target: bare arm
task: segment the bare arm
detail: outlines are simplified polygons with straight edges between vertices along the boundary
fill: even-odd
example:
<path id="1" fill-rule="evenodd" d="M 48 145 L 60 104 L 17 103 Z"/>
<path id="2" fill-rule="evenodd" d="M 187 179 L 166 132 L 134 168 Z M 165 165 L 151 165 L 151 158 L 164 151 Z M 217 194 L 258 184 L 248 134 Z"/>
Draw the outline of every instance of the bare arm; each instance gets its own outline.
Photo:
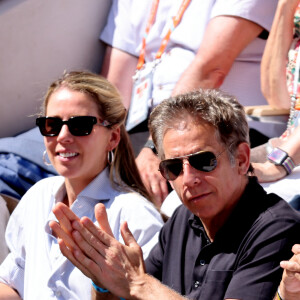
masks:
<path id="1" fill-rule="evenodd" d="M 255 176 L 259 179 L 257 180 L 262 183 L 267 182 L 273 182 L 281 179 L 285 177 L 287 174 L 285 170 L 282 166 L 277 166 L 274 164 L 268 161 L 267 161 L 263 163 L 252 163 L 252 164 L 254 168 L 254 172 Z"/>
<path id="2" fill-rule="evenodd" d="M 264 163 L 252 163 L 254 170 L 255 174 L 260 182 L 270 182 L 278 180 L 286 176 L 287 175 L 285 170 L 282 166 L 278 166 L 268 161 Z M 300 128 L 298 125 L 292 133 L 288 138 L 288 139 L 281 143 L 278 147 L 288 153 L 291 158 L 296 165 L 300 165 Z"/>
<path id="3" fill-rule="evenodd" d="M 0 283 L 0 300 L 19 300 L 21 299 L 17 292 L 15 290 L 8 286 L 2 283 Z"/>
<path id="4" fill-rule="evenodd" d="M 164 299 L 173 300 L 185 300 L 189 299 L 180 295 L 173 290 L 169 289 L 168 287 L 163 285 L 157 280 L 151 276 L 145 274 L 145 278 L 138 283 L 136 288 L 131 289 L 133 290 L 131 296 L 126 297 L 126 299 L 145 300 L 166 300 Z M 121 297 L 117 297 L 110 293 L 106 294 L 93 292 L 92 300 L 117 300 Z"/>
<path id="5" fill-rule="evenodd" d="M 91 299 L 94 300 L 120 300 L 121 298 L 116 296 L 109 292 L 107 293 L 103 293 L 97 292 L 93 287 L 92 291 L 92 295 Z"/>
<path id="6" fill-rule="evenodd" d="M 173 95 L 199 88 L 216 88 L 220 87 L 229 71 L 236 58 L 251 41 L 252 41 L 262 32 L 263 28 L 257 24 L 243 18 L 227 16 L 219 16 L 210 20 L 208 25 L 200 47 L 194 59 L 187 69 L 186 69 L 177 83 L 173 91 Z"/>
<path id="7" fill-rule="evenodd" d="M 286 84 L 286 64 L 288 52 L 293 38 L 293 29 L 294 25 L 293 21 L 295 10 L 300 0 L 279 0 L 273 23 L 263 56 L 261 67 L 261 81 L 262 91 L 269 104 L 277 108 L 290 108 L 290 100 Z"/>
<path id="8" fill-rule="evenodd" d="M 124 106 L 128 109 L 130 105 L 132 86 L 132 77 L 135 73 L 136 68 L 138 60 L 138 58 L 128 53 L 123 51 L 116 48 L 112 48 L 111 46 L 107 46 L 102 66 L 101 75 L 105 77 L 118 88 L 123 98 Z"/>

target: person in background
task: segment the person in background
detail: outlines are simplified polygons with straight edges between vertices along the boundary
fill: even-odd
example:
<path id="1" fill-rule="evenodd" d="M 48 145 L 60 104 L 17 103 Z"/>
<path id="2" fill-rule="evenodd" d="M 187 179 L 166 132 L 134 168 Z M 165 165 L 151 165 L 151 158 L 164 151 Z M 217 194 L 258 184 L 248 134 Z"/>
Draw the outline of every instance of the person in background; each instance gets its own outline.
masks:
<path id="1" fill-rule="evenodd" d="M 298 185 L 294 180 L 299 178 L 299 170 L 293 169 L 300 164 L 300 128 L 298 127 L 300 114 L 298 109 L 299 93 L 300 44 L 300 11 L 299 0 L 279 0 L 271 30 L 266 45 L 262 58 L 261 71 L 261 85 L 263 93 L 270 105 L 277 108 L 290 108 L 290 116 L 287 128 L 280 137 L 274 137 L 264 144 L 257 147 L 251 148 L 251 152 L 250 159 L 256 175 L 259 181 L 268 192 L 273 192 L 277 193 L 291 204 L 295 209 L 300 209 L 300 199 Z M 171 215 L 177 206 L 181 203 L 175 192 L 173 192 L 167 196 L 160 209 L 167 215 Z"/>
<path id="2" fill-rule="evenodd" d="M 263 54 L 261 68 L 261 85 L 263 94 L 270 105 L 276 108 L 283 108 L 290 109 L 291 105 L 295 105 L 293 98 L 299 99 L 299 77 L 297 73 L 299 72 L 299 59 L 297 63 L 300 43 L 300 13 L 299 0 L 279 0 L 269 37 Z"/>
<path id="3" fill-rule="evenodd" d="M 279 190 L 279 187 L 287 193 L 286 198 L 291 200 L 294 206 L 300 208 L 299 193 L 295 179 L 299 178 L 299 174 L 292 171 L 300 162 L 300 135 L 299 120 L 300 116 L 299 109 L 299 98 L 300 46 L 300 0 L 279 0 L 274 20 L 262 59 L 261 74 L 261 79 L 262 91 L 270 105 L 277 108 L 290 108 L 290 114 L 286 129 L 279 137 L 270 139 L 267 144 L 251 149 L 251 159 L 255 172 L 260 182 L 274 182 L 268 185 L 273 190 Z M 284 182 L 279 180 L 291 174 Z"/>
<path id="4" fill-rule="evenodd" d="M 5 231 L 9 217 L 10 216 L 9 213 L 5 199 L 0 195 L 0 265 L 9 252 L 8 248 L 5 242 Z"/>
<path id="5" fill-rule="evenodd" d="M 43 153 L 45 150 L 45 146 L 41 135 L 38 128 L 36 127 L 21 133 L 16 136 L 10 137 L 0 138 L 0 193 L 7 196 L 12 197 L 17 201 L 21 199 L 28 189 L 41 179 L 56 175 L 58 175 L 52 165 L 46 164 L 43 160 Z"/>
<path id="6" fill-rule="evenodd" d="M 159 160 L 153 152 L 154 148 L 153 143 L 150 139 L 146 120 L 149 112 L 164 99 L 170 96 L 200 88 L 220 88 L 236 96 L 243 105 L 254 105 L 267 104 L 260 90 L 260 63 L 277 4 L 277 0 L 232 0 L 228 1 L 218 0 L 202 1 L 168 0 L 163 1 L 153 0 L 142 1 L 136 0 L 113 0 L 107 23 L 100 37 L 107 46 L 101 73 L 117 86 L 123 97 L 125 106 L 134 112 L 132 118 L 127 123 L 127 130 L 134 125 L 129 131 L 137 157 L 136 161 L 144 183 L 149 192 L 153 195 L 157 205 L 161 204 L 169 192 L 165 179 L 157 172 Z M 274 128 L 258 122 L 252 122 L 251 141 L 252 146 L 258 145 L 267 141 L 267 137 L 277 136 L 284 128 Z M 253 129 L 261 131 L 262 135 Z M 134 74 L 134 85 L 132 78 Z"/>
<path id="7" fill-rule="evenodd" d="M 163 222 L 159 212 L 149 200 L 150 198 L 142 182 L 135 164 L 134 156 L 124 124 L 126 112 L 117 89 L 103 77 L 89 72 L 71 72 L 65 74 L 50 85 L 45 98 L 41 115 L 36 121 L 44 140 L 49 160 L 60 176 L 55 176 L 41 180 L 32 187 L 23 197 L 11 216 L 6 230 L 6 239 L 10 252 L 0 267 L 0 299 L 87 299 L 91 297 L 90 280 L 61 254 L 56 236 L 49 226 L 49 222 L 56 219 L 53 213 L 61 207 L 68 207 L 79 217 L 87 216 L 95 222 L 94 207 L 97 203 L 102 203 L 107 209 L 109 223 L 116 239 L 123 241 L 118 228 L 120 223 L 127 221 L 143 251 L 145 258 L 156 243 L 159 231 Z"/>
<path id="8" fill-rule="evenodd" d="M 212 90 L 204 90 L 175 96 L 164 101 L 151 112 L 149 124 L 151 134 L 161 161 L 159 167 L 161 173 L 170 183 L 183 203 L 161 229 L 158 243 L 151 251 L 144 264 L 141 250 L 128 228 L 126 222 L 120 226 L 125 245 L 120 244 L 113 236 L 108 224 L 104 206 L 100 204 L 95 208 L 101 228 L 96 227 L 90 219 L 86 218 L 74 220 L 69 208 L 61 209 L 58 218 L 60 224 L 53 222 L 49 224 L 60 238 L 61 252 L 94 281 L 95 299 L 116 299 L 120 297 L 127 299 L 199 299 L 203 300 L 234 299 L 253 300 L 259 295 L 259 299 L 272 299 L 282 276 L 282 271 L 279 265 L 280 261 L 291 258 L 291 246 L 299 240 L 300 214 L 293 209 L 282 199 L 274 194 L 267 194 L 258 183 L 256 178 L 248 175 L 251 170 L 250 159 L 249 132 L 243 107 L 235 98 L 220 91 Z"/>

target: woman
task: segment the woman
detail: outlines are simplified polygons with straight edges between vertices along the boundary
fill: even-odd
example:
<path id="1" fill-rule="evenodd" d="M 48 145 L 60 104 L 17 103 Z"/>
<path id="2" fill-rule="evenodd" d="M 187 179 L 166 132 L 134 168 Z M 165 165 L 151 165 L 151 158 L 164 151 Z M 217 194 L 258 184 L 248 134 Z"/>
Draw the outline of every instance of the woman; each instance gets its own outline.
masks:
<path id="1" fill-rule="evenodd" d="M 277 165 L 269 161 L 265 162 L 267 156 L 274 148 L 278 147 L 286 152 L 292 160 L 293 164 L 292 168 L 300 163 L 300 128 L 298 128 L 300 117 L 300 104 L 299 100 L 300 86 L 300 79 L 299 75 L 300 69 L 300 0 L 279 0 L 271 31 L 267 42 L 262 60 L 261 73 L 261 83 L 263 93 L 270 105 L 277 108 L 290 108 L 290 114 L 287 126 L 287 130 L 279 137 L 270 139 L 267 144 L 251 149 L 251 157 L 256 175 L 260 182 L 269 182 L 276 181 L 285 177 L 288 173 L 281 165 Z"/>
<path id="2" fill-rule="evenodd" d="M 44 138 L 47 153 L 50 161 L 60 175 L 39 181 L 24 195 L 11 217 L 7 231 L 7 242 L 11 252 L 3 263 L 0 268 L 0 299 L 10 296 L 10 299 L 89 299 L 91 294 L 91 282 L 61 254 L 56 236 L 52 232 L 49 223 L 56 220 L 52 208 L 55 213 L 54 205 L 69 207 L 79 217 L 87 216 L 95 222 L 94 207 L 99 202 L 104 204 L 108 213 L 108 219 L 114 235 L 118 240 L 122 240 L 119 230 L 119 224 L 126 220 L 142 248 L 145 257 L 156 242 L 158 232 L 163 223 L 160 215 L 151 202 L 146 200 L 148 194 L 138 174 L 133 154 L 124 125 L 126 113 L 118 92 L 106 79 L 88 72 L 71 72 L 52 83 L 45 97 L 42 114 L 36 121 Z"/>

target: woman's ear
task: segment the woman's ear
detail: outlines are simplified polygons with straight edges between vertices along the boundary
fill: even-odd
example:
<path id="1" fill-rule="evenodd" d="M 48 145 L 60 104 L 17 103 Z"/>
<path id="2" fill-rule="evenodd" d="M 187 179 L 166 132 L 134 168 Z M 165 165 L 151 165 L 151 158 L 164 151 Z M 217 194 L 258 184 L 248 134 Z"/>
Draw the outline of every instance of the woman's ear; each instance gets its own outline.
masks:
<path id="1" fill-rule="evenodd" d="M 245 142 L 241 143 L 240 143 L 236 151 L 236 158 L 239 174 L 243 175 L 247 174 L 249 168 L 250 162 L 250 146 Z"/>
<path id="2" fill-rule="evenodd" d="M 112 129 L 111 133 L 110 138 L 107 149 L 109 150 L 107 151 L 111 151 L 117 147 L 120 141 L 121 136 L 120 136 L 121 134 L 120 127 L 119 127 Z"/>

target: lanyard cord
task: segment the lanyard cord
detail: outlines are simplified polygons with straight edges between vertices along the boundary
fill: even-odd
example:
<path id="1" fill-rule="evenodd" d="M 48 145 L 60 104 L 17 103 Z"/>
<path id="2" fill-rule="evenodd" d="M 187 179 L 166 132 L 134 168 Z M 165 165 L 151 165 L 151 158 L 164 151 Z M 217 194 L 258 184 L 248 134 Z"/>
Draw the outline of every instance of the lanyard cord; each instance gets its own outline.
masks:
<path id="1" fill-rule="evenodd" d="M 141 69 L 144 63 L 145 59 L 145 53 L 146 43 L 146 39 L 153 24 L 155 19 L 159 2 L 159 0 L 154 0 L 152 4 L 150 15 L 147 23 L 144 35 L 142 41 L 142 47 L 141 49 L 137 67 L 138 71 L 139 70 Z"/>
<path id="2" fill-rule="evenodd" d="M 192 0 L 183 0 L 183 1 L 176 16 L 172 18 L 172 24 L 171 28 L 170 28 L 162 41 L 161 45 L 156 55 L 156 59 L 160 59 L 162 55 L 165 50 L 171 34 L 180 22 L 185 11 L 191 1 Z M 140 70 L 143 66 L 145 62 L 146 39 L 153 24 L 156 16 L 159 2 L 159 0 L 154 0 L 152 4 L 151 10 L 150 14 L 142 41 L 142 47 L 141 49 L 137 67 L 137 70 Z"/>

